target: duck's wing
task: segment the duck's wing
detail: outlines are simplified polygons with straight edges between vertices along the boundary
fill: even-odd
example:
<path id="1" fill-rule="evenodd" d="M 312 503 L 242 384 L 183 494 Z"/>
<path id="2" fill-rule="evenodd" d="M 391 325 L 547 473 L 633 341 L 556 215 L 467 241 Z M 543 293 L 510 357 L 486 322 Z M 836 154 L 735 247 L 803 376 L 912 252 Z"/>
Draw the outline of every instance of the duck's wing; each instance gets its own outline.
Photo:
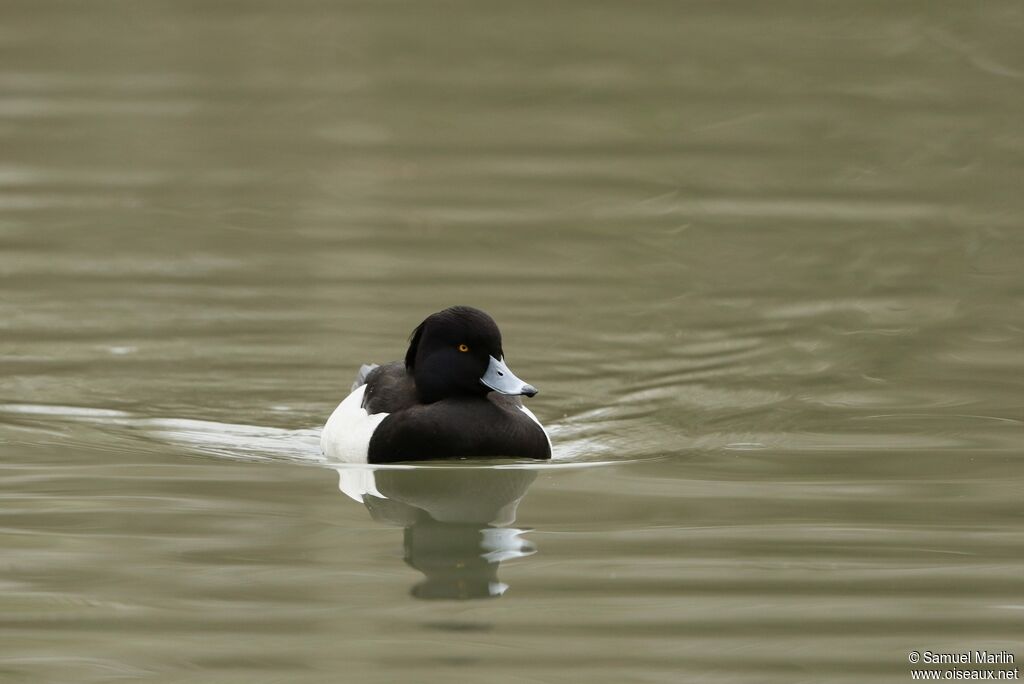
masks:
<path id="1" fill-rule="evenodd" d="M 361 407 L 370 414 L 383 413 L 393 413 L 410 408 L 419 404 L 414 380 L 405 368 L 404 363 L 398 361 L 371 368 L 367 373 L 365 379 L 366 389 Z"/>
<path id="2" fill-rule="evenodd" d="M 379 368 L 379 364 L 363 364 L 360 368 L 354 381 L 351 387 L 350 392 L 367 383 L 367 378 L 372 371 Z"/>

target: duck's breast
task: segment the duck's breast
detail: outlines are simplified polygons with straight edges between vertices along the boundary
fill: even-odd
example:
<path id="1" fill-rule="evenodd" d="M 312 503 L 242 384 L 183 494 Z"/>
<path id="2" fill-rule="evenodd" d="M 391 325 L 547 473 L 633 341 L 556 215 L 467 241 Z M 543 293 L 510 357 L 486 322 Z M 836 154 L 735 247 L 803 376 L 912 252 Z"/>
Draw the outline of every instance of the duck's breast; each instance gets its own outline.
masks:
<path id="1" fill-rule="evenodd" d="M 540 459 L 550 458 L 551 449 L 547 434 L 530 412 L 524 411 L 517 398 L 498 395 L 487 399 L 477 398 L 447 399 L 397 412 L 381 423 L 371 439 L 368 456 L 371 463 L 501 456 Z"/>

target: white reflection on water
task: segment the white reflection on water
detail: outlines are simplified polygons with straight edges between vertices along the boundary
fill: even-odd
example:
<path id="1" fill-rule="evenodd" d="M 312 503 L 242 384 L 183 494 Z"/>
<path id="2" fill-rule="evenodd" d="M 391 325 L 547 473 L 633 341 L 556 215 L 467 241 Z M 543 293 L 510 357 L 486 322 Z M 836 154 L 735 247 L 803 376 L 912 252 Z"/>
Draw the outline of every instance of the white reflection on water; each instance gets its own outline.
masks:
<path id="1" fill-rule="evenodd" d="M 386 469 L 378 471 L 372 481 L 373 490 L 362 491 L 362 501 L 375 521 L 403 526 L 404 561 L 424 575 L 424 579 L 413 587 L 412 594 L 418 598 L 470 599 L 501 596 L 509 586 L 498 579 L 498 570 L 502 562 L 531 555 L 537 551 L 533 544 L 521 538 L 524 530 L 512 528 L 518 507 L 537 475 L 535 470 L 501 470 L 477 467 L 435 468 Z M 339 469 L 343 484 L 349 469 Z"/>

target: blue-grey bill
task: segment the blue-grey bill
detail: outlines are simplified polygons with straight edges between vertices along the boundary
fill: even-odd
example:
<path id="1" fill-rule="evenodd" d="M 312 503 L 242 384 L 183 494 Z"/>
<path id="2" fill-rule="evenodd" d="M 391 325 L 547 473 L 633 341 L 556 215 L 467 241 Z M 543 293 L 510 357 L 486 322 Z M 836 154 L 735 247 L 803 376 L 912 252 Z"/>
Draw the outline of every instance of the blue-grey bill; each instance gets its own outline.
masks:
<path id="1" fill-rule="evenodd" d="M 524 395 L 531 397 L 537 394 L 537 389 L 516 377 L 502 360 L 498 360 L 491 356 L 488 367 L 480 380 L 482 384 L 495 391 L 507 395 Z"/>

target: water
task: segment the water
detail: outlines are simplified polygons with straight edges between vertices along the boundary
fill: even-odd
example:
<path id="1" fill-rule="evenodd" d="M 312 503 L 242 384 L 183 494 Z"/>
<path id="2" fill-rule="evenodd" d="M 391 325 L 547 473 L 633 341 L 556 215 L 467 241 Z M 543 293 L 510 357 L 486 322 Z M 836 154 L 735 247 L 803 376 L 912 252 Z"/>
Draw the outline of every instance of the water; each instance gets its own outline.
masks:
<path id="1" fill-rule="evenodd" d="M 42 3 L 8 0 L 0 10 L 0 302 L 0 680 L 7 682 L 433 682 L 909 681 L 908 651 L 1008 650 L 1024 658 L 1024 529 L 1021 514 L 1024 436 L 1024 201 L 1021 197 L 1024 9 L 1017 3 L 521 3 L 491 7 L 476 3 Z M 480 306 L 500 322 L 511 367 L 542 391 L 529 405 L 551 429 L 557 458 L 550 468 L 480 465 L 349 472 L 319 455 L 316 433 L 363 363 L 401 358 L 407 333 L 428 313 L 458 302 Z"/>

